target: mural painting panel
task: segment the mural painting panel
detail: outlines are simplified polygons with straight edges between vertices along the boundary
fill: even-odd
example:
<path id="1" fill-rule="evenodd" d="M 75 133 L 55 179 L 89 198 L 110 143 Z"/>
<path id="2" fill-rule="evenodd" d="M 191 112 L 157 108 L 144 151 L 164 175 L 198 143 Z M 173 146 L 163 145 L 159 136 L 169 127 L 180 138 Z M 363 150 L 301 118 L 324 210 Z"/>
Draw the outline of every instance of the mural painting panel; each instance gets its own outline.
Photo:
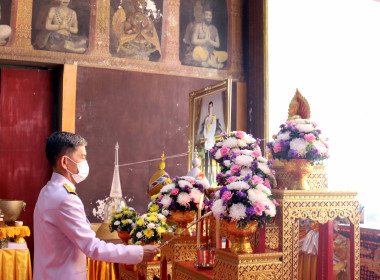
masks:
<path id="1" fill-rule="evenodd" d="M 90 21 L 90 8 L 91 10 L 90 0 L 36 0 L 33 2 L 32 23 L 32 44 L 35 49 L 42 50 L 77 53 L 83 53 L 88 49 L 88 44 Z"/>
<path id="2" fill-rule="evenodd" d="M 10 22 L 11 10 L 12 1 L 8 0 L 0 0 L 0 46 L 2 46 L 6 44 L 10 35 L 11 35 L 12 31 L 10 26 Z"/>
<path id="3" fill-rule="evenodd" d="M 114 57 L 128 58 L 137 60 L 154 61 L 158 61 L 161 56 L 161 44 L 162 12 L 163 0 L 111 0 L 110 14 L 110 26 L 111 30 L 110 35 L 110 52 Z"/>
<path id="4" fill-rule="evenodd" d="M 228 33 L 228 22 L 227 5 L 226 0 L 182 0 L 180 4 L 180 60 L 183 65 L 187 65 L 220 69 L 225 68 L 228 57 L 227 51 Z"/>

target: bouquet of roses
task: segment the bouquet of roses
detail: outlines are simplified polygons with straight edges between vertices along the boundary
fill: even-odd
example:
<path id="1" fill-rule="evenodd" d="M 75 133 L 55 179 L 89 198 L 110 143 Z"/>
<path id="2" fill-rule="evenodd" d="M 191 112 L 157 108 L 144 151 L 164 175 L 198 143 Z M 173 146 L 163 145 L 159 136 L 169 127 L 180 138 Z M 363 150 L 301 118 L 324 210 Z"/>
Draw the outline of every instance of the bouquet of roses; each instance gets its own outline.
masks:
<path id="1" fill-rule="evenodd" d="M 161 208 L 162 212 L 166 210 L 173 211 L 177 210 L 182 212 L 187 211 L 197 210 L 202 196 L 205 192 L 205 188 L 203 184 L 199 181 L 192 177 L 188 176 L 183 176 L 181 177 L 175 177 L 170 184 L 164 186 L 160 191 L 154 202 L 158 204 L 159 208 Z"/>
<path id="2" fill-rule="evenodd" d="M 147 213 L 137 217 L 136 222 L 136 227 L 134 227 L 130 233 L 129 243 L 139 245 L 143 244 L 160 243 L 161 239 L 162 239 L 161 234 L 164 232 L 168 231 L 169 227 L 166 223 L 166 219 L 164 215 L 154 212 L 150 212 L 152 213 Z"/>
<path id="3" fill-rule="evenodd" d="M 113 217 L 112 218 L 110 222 L 109 227 L 111 232 L 115 231 L 122 231 L 131 232 L 135 225 L 136 219 L 138 215 L 134 208 L 130 207 L 122 207 L 121 211 L 116 211 L 112 212 Z"/>
<path id="4" fill-rule="evenodd" d="M 300 159 L 306 159 L 314 163 L 321 162 L 329 157 L 328 150 L 327 139 L 322 136 L 321 131 L 317 126 L 317 124 L 306 119 L 293 119 L 295 120 L 290 120 L 280 126 L 280 130 L 274 139 L 274 141 L 268 143 L 267 147 L 273 158 L 281 160 Z"/>

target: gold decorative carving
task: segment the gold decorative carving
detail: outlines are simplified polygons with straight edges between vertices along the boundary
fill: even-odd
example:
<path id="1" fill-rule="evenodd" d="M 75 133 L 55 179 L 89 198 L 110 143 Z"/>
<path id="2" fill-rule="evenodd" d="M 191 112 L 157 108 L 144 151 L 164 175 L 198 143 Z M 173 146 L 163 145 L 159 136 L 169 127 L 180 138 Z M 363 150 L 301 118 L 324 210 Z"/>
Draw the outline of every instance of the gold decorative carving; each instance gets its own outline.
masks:
<path id="1" fill-rule="evenodd" d="M 33 48 L 31 44 L 31 30 L 32 14 L 32 10 L 33 2 L 28 0 L 20 0 L 17 2 L 16 19 L 16 26 L 14 31 L 15 35 L 15 42 L 12 44 L 12 48 L 28 49 L 32 50 Z"/>
<path id="2" fill-rule="evenodd" d="M 243 279 L 241 280 L 250 279 L 282 279 L 282 263 L 280 260 L 282 253 L 269 250 L 262 254 L 237 254 L 231 253 L 228 249 L 216 250 L 214 274 L 214 279 Z"/>
<path id="3" fill-rule="evenodd" d="M 313 170 L 307 177 L 307 181 L 311 190 L 328 190 L 328 177 L 325 171 L 325 167 L 322 165 L 314 165 Z M 274 165 L 274 169 L 276 173 L 277 187 L 279 189 L 284 189 L 289 187 L 293 179 L 286 171 L 282 163 L 278 162 Z"/>
<path id="4" fill-rule="evenodd" d="M 283 279 L 298 279 L 298 263 L 299 225 L 298 220 L 309 218 L 320 223 L 325 223 L 333 220 L 338 217 L 341 218 L 348 218 L 353 225 L 354 231 L 354 279 L 360 279 L 360 239 L 359 216 L 359 204 L 356 198 L 356 192 L 319 191 L 307 191 L 273 190 L 273 194 L 280 205 L 276 221 L 279 226 L 280 232 L 280 249 L 283 253 Z"/>
<path id="5" fill-rule="evenodd" d="M 295 119 L 309 119 L 310 117 L 310 107 L 306 98 L 302 96 L 302 95 L 297 88 L 294 96 L 289 105 L 288 114 L 288 120 Z"/>
<path id="6" fill-rule="evenodd" d="M 168 265 L 167 270 L 168 275 L 172 275 L 171 265 L 176 262 L 193 261 L 197 261 L 196 241 L 197 243 L 196 236 L 180 236 L 161 248 L 161 260 L 166 260 Z M 172 236 L 163 233 L 162 244 Z M 206 246 L 206 238 L 201 238 L 201 246 Z"/>

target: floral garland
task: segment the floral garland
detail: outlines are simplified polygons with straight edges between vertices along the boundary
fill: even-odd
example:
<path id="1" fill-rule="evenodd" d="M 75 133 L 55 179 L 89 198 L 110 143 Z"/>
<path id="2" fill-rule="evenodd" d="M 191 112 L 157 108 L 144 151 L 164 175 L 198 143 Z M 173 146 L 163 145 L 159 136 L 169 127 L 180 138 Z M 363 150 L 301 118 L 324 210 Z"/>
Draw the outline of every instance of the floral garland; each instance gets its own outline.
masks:
<path id="1" fill-rule="evenodd" d="M 297 119 L 293 120 L 290 120 L 280 126 L 280 132 L 275 136 L 274 141 L 268 143 L 267 148 L 274 159 L 284 160 L 297 159 L 306 159 L 310 161 L 314 164 L 329 158 L 328 150 L 327 139 L 322 136 L 322 132 L 318 128 L 316 123 L 306 119 Z"/>
<path id="2" fill-rule="evenodd" d="M 199 181 L 192 177 L 188 176 L 184 176 L 182 177 L 175 177 L 170 184 L 164 186 L 156 197 L 154 203 L 157 203 L 159 208 L 161 208 L 162 214 L 165 210 L 172 211 L 179 211 L 183 212 L 188 211 L 197 210 L 202 196 L 205 192 L 205 188 L 203 184 Z M 171 215 L 169 214 L 164 216 Z"/>
<path id="3" fill-rule="evenodd" d="M 216 143 L 211 152 L 215 160 L 220 164 L 222 172 L 217 175 L 217 181 L 221 187 L 216 191 L 211 207 L 214 216 L 218 219 L 224 219 L 237 222 L 237 227 L 245 227 L 249 221 L 258 221 L 260 225 L 269 221 L 276 215 L 276 207 L 278 203 L 273 197 L 271 192 L 272 186 L 276 182 L 270 161 L 263 157 L 259 145 L 259 140 L 254 139 L 252 136 L 242 131 L 233 131 L 230 135 L 224 134 L 222 139 Z"/>
<path id="4" fill-rule="evenodd" d="M 168 231 L 169 227 L 166 223 L 166 219 L 164 215 L 154 212 L 150 212 L 152 213 L 147 213 L 137 217 L 136 226 L 131 230 L 130 235 L 129 244 L 134 244 L 139 245 L 155 243 L 160 243 L 162 238 L 161 233 Z"/>
<path id="5" fill-rule="evenodd" d="M 113 216 L 110 222 L 109 227 L 111 232 L 115 231 L 124 231 L 131 232 L 135 225 L 136 219 L 138 215 L 134 208 L 130 207 L 122 207 L 122 209 L 118 211 L 113 211 L 112 214 Z"/>

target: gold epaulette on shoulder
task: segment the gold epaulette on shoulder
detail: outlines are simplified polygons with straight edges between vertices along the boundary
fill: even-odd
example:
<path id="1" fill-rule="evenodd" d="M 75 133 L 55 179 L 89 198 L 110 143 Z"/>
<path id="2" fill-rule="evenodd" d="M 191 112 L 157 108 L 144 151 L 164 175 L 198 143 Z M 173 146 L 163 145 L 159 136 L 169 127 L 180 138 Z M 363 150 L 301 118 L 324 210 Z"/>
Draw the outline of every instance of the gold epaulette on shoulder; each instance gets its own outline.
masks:
<path id="1" fill-rule="evenodd" d="M 69 185 L 65 183 L 66 184 L 63 184 L 64 187 L 67 191 L 69 193 L 77 195 L 77 194 L 73 188 Z"/>

